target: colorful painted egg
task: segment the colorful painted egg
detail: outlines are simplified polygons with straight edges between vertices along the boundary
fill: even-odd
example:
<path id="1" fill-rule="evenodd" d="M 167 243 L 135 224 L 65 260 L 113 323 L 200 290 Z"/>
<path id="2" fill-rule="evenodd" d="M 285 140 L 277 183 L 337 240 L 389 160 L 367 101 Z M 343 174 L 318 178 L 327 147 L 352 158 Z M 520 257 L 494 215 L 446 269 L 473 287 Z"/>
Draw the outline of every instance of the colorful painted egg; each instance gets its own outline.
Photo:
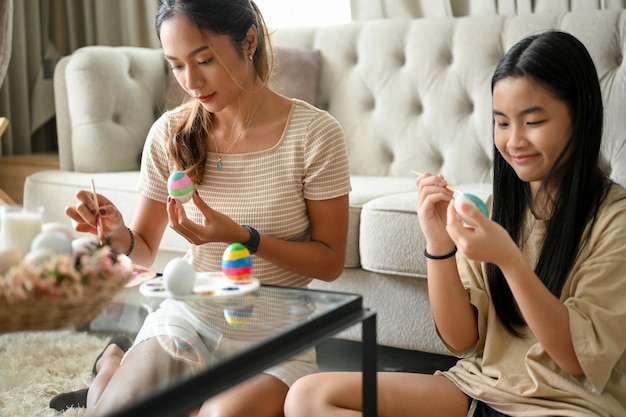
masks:
<path id="1" fill-rule="evenodd" d="M 168 188 L 168 193 L 171 197 L 176 199 L 183 203 L 188 202 L 191 198 L 194 190 L 194 186 L 190 178 L 182 171 L 175 171 L 169 176 L 167 184 Z"/>
<path id="2" fill-rule="evenodd" d="M 254 304 L 249 304 L 244 306 L 236 308 L 230 309 L 224 309 L 224 315 L 226 322 L 231 326 L 237 328 L 243 327 L 247 323 L 248 323 L 252 316 L 254 308 Z"/>
<path id="3" fill-rule="evenodd" d="M 228 278 L 232 280 L 240 280 L 248 278 L 251 274 L 252 270 L 252 258 L 248 249 L 243 245 L 239 243 L 233 243 L 228 246 L 224 252 L 222 259 L 222 273 Z"/>

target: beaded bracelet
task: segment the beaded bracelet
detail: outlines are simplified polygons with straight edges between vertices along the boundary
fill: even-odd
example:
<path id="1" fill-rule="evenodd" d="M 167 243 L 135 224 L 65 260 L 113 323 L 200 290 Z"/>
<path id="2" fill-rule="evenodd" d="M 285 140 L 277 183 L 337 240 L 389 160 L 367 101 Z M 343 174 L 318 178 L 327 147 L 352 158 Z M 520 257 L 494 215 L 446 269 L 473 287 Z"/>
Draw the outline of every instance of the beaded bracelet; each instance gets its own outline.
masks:
<path id="1" fill-rule="evenodd" d="M 449 253 L 444 255 L 439 256 L 433 255 L 427 252 L 425 248 L 423 253 L 425 257 L 430 259 L 437 260 L 442 260 L 447 259 L 452 257 L 456 254 L 457 250 L 457 249 L 456 245 L 453 250 Z"/>
<path id="2" fill-rule="evenodd" d="M 131 256 L 129 255 L 133 252 L 135 244 L 135 237 L 133 232 L 128 226 L 127 229 L 130 235 L 131 241 L 130 247 L 126 253 L 124 254 L 127 256 Z"/>

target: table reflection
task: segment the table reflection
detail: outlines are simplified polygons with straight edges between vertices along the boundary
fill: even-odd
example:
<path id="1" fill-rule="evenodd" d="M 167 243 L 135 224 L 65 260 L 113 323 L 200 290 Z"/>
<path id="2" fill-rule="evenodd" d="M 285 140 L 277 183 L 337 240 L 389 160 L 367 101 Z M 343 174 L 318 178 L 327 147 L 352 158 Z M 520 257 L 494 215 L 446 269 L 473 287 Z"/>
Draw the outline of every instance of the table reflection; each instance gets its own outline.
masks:
<path id="1" fill-rule="evenodd" d="M 143 326 L 137 335 L 134 347 L 128 353 L 124 360 L 136 360 L 137 356 L 150 357 L 149 365 L 156 362 L 159 366 L 147 366 L 135 375 L 129 387 L 129 402 L 119 403 L 119 407 L 124 407 L 175 385 L 193 375 L 209 370 L 226 361 L 233 359 L 260 344 L 276 337 L 360 297 L 352 294 L 333 293 L 286 287 L 262 286 L 256 291 L 238 296 L 189 301 L 166 299 L 146 318 Z M 314 347 L 297 354 L 299 359 L 310 362 L 312 372 L 316 371 Z"/>

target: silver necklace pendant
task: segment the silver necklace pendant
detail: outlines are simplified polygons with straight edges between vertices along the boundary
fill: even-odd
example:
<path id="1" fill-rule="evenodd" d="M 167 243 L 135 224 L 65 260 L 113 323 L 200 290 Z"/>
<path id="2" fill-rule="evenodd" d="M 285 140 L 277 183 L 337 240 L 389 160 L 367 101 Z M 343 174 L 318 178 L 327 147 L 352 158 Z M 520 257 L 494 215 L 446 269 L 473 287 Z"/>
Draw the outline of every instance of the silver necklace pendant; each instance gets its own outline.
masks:
<path id="1" fill-rule="evenodd" d="M 222 169 L 222 158 L 220 158 L 222 157 L 218 158 L 217 167 L 217 169 L 218 171 Z"/>

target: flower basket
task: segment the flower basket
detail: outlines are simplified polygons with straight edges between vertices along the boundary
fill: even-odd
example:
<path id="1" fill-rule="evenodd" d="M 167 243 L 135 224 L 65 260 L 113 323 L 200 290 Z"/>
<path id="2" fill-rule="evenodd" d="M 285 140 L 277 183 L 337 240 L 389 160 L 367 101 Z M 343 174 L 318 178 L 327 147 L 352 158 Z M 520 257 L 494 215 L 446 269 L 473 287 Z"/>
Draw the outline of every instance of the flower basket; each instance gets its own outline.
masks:
<path id="1" fill-rule="evenodd" d="M 78 256 L 68 254 L 55 256 L 38 265 L 22 264 L 13 267 L 0 277 L 0 334 L 13 331 L 38 330 L 52 330 L 86 323 L 97 317 L 110 301 L 132 277 L 132 262 L 127 256 L 114 254 L 107 245 L 92 253 Z"/>

